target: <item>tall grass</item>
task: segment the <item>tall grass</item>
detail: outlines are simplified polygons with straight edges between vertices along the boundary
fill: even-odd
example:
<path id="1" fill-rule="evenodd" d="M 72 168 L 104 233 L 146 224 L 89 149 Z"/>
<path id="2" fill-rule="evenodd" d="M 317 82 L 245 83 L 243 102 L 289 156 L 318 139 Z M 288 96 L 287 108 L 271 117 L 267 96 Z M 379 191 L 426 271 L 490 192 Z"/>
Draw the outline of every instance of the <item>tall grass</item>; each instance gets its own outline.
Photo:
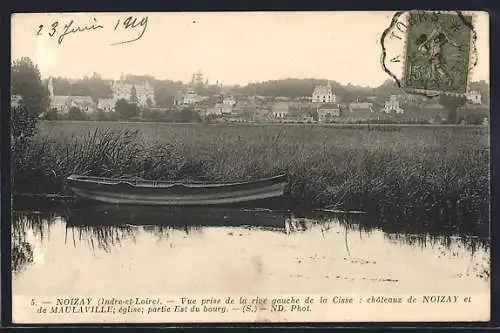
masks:
<path id="1" fill-rule="evenodd" d="M 64 179 L 71 174 L 167 180 L 229 181 L 251 179 L 287 172 L 289 180 L 285 195 L 294 206 L 305 208 L 324 207 L 351 210 L 364 210 L 379 217 L 382 223 L 411 224 L 432 229 L 432 221 L 452 230 L 465 228 L 475 233 L 487 233 L 489 216 L 489 142 L 487 130 L 480 128 L 428 127 L 405 127 L 397 131 L 302 126 L 236 126 L 133 124 L 106 124 L 107 129 L 91 123 L 44 123 L 40 132 L 25 149 L 18 149 L 15 155 L 14 192 L 64 192 Z"/>

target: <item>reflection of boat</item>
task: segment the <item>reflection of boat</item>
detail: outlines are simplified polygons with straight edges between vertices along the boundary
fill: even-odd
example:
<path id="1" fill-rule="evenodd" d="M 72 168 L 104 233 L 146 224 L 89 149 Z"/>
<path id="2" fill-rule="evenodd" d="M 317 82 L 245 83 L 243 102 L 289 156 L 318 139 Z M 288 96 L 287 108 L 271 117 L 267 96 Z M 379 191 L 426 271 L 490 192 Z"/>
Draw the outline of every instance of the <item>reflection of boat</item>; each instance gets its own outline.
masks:
<path id="1" fill-rule="evenodd" d="M 122 225 L 126 224 L 135 225 L 158 225 L 181 226 L 253 226 L 277 228 L 283 228 L 286 217 L 286 213 L 267 210 L 244 210 L 235 208 L 215 207 L 162 207 L 140 206 L 98 205 L 94 207 L 69 210 L 67 221 L 67 226 L 100 225 Z"/>
<path id="2" fill-rule="evenodd" d="M 13 210 L 24 211 L 34 211 L 53 212 L 57 212 L 65 208 L 64 202 L 69 202 L 75 198 L 73 197 L 61 195 L 41 194 L 17 193 L 12 195 L 12 200 L 11 202 Z"/>
<path id="3" fill-rule="evenodd" d="M 246 182 L 222 183 L 203 183 L 199 182 L 189 183 L 162 181 L 132 180 L 71 175 L 67 180 L 68 185 L 78 197 L 106 203 L 136 205 L 156 205 L 173 206 L 194 205 L 203 206 L 250 202 L 259 200 L 275 198 L 283 196 L 286 183 L 286 175 L 282 175 Z"/>

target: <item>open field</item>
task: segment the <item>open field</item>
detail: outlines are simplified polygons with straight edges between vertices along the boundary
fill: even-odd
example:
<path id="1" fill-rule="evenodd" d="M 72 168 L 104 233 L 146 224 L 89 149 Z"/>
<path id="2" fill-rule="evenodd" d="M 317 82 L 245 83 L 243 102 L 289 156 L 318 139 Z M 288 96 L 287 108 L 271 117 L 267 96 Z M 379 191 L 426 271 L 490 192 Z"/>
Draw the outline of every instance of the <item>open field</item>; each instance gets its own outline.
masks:
<path id="1" fill-rule="evenodd" d="M 363 210 L 377 217 L 381 223 L 412 225 L 416 231 L 422 228 L 430 231 L 444 228 L 451 232 L 484 235 L 488 233 L 489 209 L 489 133 L 487 127 L 410 126 L 352 126 L 270 125 L 266 126 L 140 123 L 56 122 L 41 122 L 39 135 L 26 146 L 16 147 L 14 167 L 14 192 L 62 193 L 64 178 L 73 173 L 101 176 L 121 176 L 168 180 L 185 179 L 216 181 L 229 181 L 251 179 L 286 172 L 290 178 L 285 194 L 294 206 L 304 208 L 325 207 L 343 209 Z"/>

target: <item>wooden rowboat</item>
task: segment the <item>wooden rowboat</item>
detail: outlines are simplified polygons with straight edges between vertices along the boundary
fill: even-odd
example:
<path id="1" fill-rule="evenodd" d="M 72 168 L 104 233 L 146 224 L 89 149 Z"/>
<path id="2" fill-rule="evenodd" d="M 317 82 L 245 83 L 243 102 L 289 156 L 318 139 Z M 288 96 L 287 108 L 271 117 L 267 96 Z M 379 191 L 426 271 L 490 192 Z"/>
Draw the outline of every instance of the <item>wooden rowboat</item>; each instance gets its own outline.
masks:
<path id="1" fill-rule="evenodd" d="M 222 205 L 244 203 L 282 197 L 286 184 L 286 175 L 280 175 L 273 177 L 261 179 L 255 181 L 224 183 L 212 183 L 192 182 L 188 183 L 164 181 L 132 180 L 71 175 L 67 179 L 67 184 L 77 197 L 105 203 L 129 205 L 181 206 L 193 206 Z"/>

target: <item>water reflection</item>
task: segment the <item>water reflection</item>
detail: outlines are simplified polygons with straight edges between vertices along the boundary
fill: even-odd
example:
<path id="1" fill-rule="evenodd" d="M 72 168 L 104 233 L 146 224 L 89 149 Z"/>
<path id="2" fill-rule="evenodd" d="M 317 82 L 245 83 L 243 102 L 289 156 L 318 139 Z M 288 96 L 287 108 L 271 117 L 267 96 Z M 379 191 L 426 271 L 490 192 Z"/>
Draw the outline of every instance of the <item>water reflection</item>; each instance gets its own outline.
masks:
<path id="1" fill-rule="evenodd" d="M 121 245 L 123 239 L 130 238 L 135 241 L 136 230 L 131 226 L 124 225 L 122 226 L 114 226 L 104 225 L 100 227 L 84 225 L 77 228 L 73 227 L 69 227 L 66 223 L 65 238 L 65 244 L 68 244 L 68 233 L 72 234 L 70 238 L 75 247 L 77 246 L 77 242 L 86 242 L 91 245 L 93 251 L 96 247 L 110 253 L 113 248 Z"/>
<path id="2" fill-rule="evenodd" d="M 162 208 L 113 206 L 101 205 L 95 207 L 55 212 L 31 211 L 14 211 L 13 216 L 13 270 L 16 271 L 24 265 L 32 260 L 31 246 L 26 237 L 28 230 L 42 242 L 50 240 L 50 228 L 59 218 L 65 225 L 65 244 L 86 241 L 93 248 L 97 247 L 108 252 L 115 246 L 119 246 L 124 238 L 134 240 L 137 234 L 143 232 L 153 234 L 158 240 L 167 239 L 172 230 L 182 231 L 187 235 L 202 234 L 205 227 L 244 227 L 248 229 L 268 230 L 289 234 L 318 230 L 324 237 L 330 229 L 341 227 L 344 231 L 346 250 L 348 251 L 348 234 L 357 232 L 361 239 L 376 231 L 382 230 L 386 239 L 394 243 L 404 243 L 415 247 L 442 246 L 448 248 L 458 241 L 471 251 L 489 247 L 489 239 L 475 236 L 458 236 L 451 234 L 434 235 L 429 233 L 414 234 L 406 232 L 387 231 L 373 223 L 369 216 L 362 214 L 339 213 L 329 214 L 318 212 L 299 217 L 292 213 L 268 210 L 219 208 Z"/>
<path id="3" fill-rule="evenodd" d="M 322 212 L 303 214 L 265 210 L 248 210 L 225 208 L 167 208 L 99 206 L 92 209 L 86 208 L 51 212 L 17 211 L 13 212 L 12 259 L 13 273 L 21 281 L 29 276 L 26 270 L 43 262 L 30 274 L 47 276 L 47 282 L 56 266 L 68 265 L 68 260 L 88 260 L 89 265 L 102 263 L 102 279 L 107 280 L 105 273 L 114 274 L 125 267 L 140 266 L 142 278 L 146 280 L 165 275 L 165 263 L 170 262 L 173 268 L 171 274 L 182 274 L 182 268 L 191 277 L 198 268 L 201 276 L 206 275 L 211 281 L 221 274 L 217 267 L 239 267 L 238 271 L 250 269 L 246 274 L 262 274 L 262 267 L 270 267 L 267 278 L 285 291 L 288 285 L 311 292 L 311 288 L 328 288 L 348 283 L 359 288 L 371 283 L 400 285 L 404 280 L 413 281 L 415 274 L 401 271 L 410 261 L 414 266 L 419 262 L 425 267 L 430 264 L 449 276 L 487 281 L 489 277 L 489 239 L 448 234 L 433 235 L 428 233 L 392 232 L 374 222 L 366 214 L 326 214 Z M 169 287 L 181 289 L 188 282 L 180 280 L 177 285 L 169 279 Z M 214 288 L 226 288 L 222 280 Z M 74 267 L 76 274 L 82 274 L 80 268 Z M 313 279 L 323 279 L 313 286 Z M 195 286 L 207 284 L 199 281 Z M 332 286 L 330 279 L 337 281 Z M 444 281 L 442 288 L 448 287 Z M 25 282 L 24 287 L 32 286 Z M 469 280 L 467 288 L 472 285 Z"/>
<path id="4" fill-rule="evenodd" d="M 12 270 L 15 274 L 24 270 L 28 264 L 33 263 L 33 247 L 30 241 L 33 238 L 28 237 L 28 231 L 42 242 L 50 240 L 50 228 L 53 223 L 55 223 L 56 217 L 56 213 L 33 211 L 29 212 L 14 212 L 12 222 L 12 243 L 11 250 Z"/>
<path id="5" fill-rule="evenodd" d="M 153 225 L 170 226 L 174 228 L 180 228 L 206 226 L 256 226 L 264 228 L 283 228 L 284 223 L 287 213 L 283 212 L 260 209 L 221 208 L 217 207 L 210 208 L 200 207 L 167 207 L 167 208 L 144 206 L 128 206 L 101 205 L 90 208 L 86 208 L 67 210 L 66 218 L 68 226 L 96 225 L 100 226 L 107 225 Z"/>

